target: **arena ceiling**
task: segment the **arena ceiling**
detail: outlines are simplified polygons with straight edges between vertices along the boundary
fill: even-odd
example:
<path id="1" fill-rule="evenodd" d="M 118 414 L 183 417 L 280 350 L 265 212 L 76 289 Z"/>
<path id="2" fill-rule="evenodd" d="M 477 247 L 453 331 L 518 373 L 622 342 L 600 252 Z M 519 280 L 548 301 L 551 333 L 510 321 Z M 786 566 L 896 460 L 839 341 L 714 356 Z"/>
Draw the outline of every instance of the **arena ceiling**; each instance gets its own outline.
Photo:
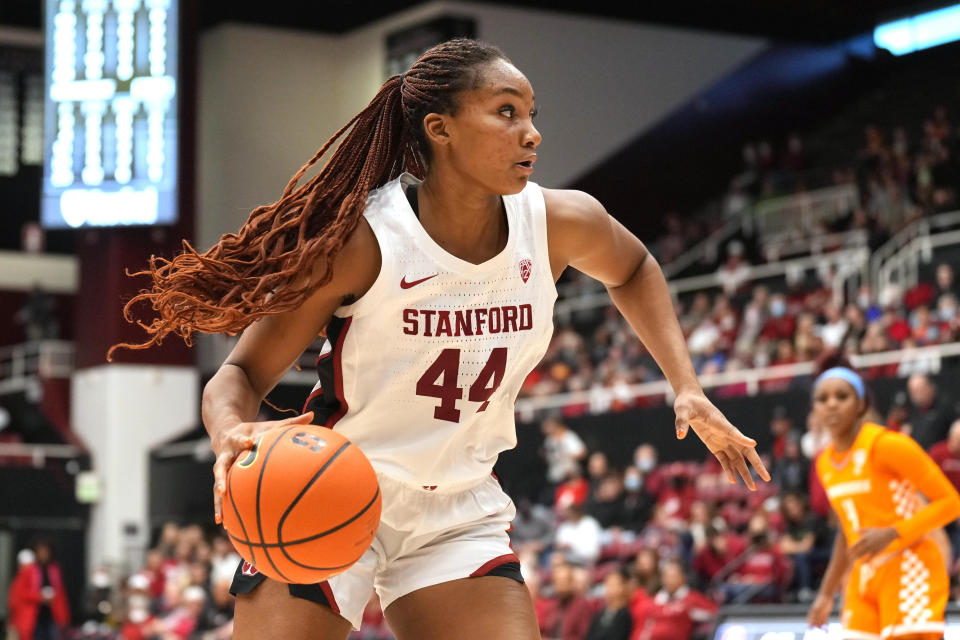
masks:
<path id="1" fill-rule="evenodd" d="M 480 0 L 487 4 L 543 9 L 647 23 L 653 23 L 760 36 L 781 40 L 827 42 L 868 31 L 879 22 L 899 17 L 917 7 L 930 8 L 931 2 L 919 3 L 915 0 L 779 0 L 627 0 L 604 2 L 577 0 L 512 0 L 508 2 L 493 0 Z M 327 33 L 342 33 L 421 3 L 416 0 L 332 0 L 307 2 L 303 0 L 182 0 L 196 2 L 201 30 L 226 22 L 236 22 L 311 30 Z M 0 25 L 40 28 L 42 0 L 13 0 L 0 2 Z M 945 0 L 932 5 L 949 3 Z"/>

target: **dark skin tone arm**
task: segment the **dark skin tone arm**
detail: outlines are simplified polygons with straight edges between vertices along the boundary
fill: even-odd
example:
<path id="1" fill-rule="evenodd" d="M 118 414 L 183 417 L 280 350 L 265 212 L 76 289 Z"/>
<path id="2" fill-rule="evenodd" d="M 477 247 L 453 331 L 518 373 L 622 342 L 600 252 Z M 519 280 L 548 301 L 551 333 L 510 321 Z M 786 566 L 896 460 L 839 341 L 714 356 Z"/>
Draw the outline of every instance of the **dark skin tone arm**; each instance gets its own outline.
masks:
<path id="1" fill-rule="evenodd" d="M 697 379 L 681 329 L 675 315 L 667 283 L 658 264 L 640 240 L 613 218 L 595 198 L 583 192 L 543 189 L 547 212 L 551 267 L 556 280 L 568 265 L 602 282 L 606 287 L 614 303 L 660 366 L 675 392 L 675 426 L 678 438 L 684 438 L 690 426 L 720 462 L 729 481 L 734 483 L 738 474 L 750 489 L 757 488 L 747 464 L 751 464 L 762 479 L 769 481 L 770 477 L 755 449 L 756 442 L 740 433 L 705 396 Z"/>
<path id="2" fill-rule="evenodd" d="M 335 261 L 332 280 L 307 298 L 298 309 L 285 313 L 267 316 L 255 322 L 246 329 L 226 360 L 204 388 L 201 407 L 203 422 L 208 432 L 216 459 L 214 467 L 214 491 L 215 519 L 219 524 L 227 470 L 242 451 L 250 448 L 261 434 L 279 425 L 311 422 L 312 414 L 276 421 L 255 422 L 262 400 L 325 327 L 335 311 L 345 300 L 361 296 L 373 285 L 380 268 L 380 253 L 374 234 L 365 221 L 361 221 Z M 318 278 L 322 264 L 309 277 Z"/>
<path id="3" fill-rule="evenodd" d="M 853 560 L 849 552 L 845 536 L 840 528 L 835 537 L 833 550 L 818 593 L 810 608 L 808 615 L 808 623 L 812 626 L 818 627 L 826 624 L 833 606 L 834 596 L 842 586 L 844 576 Z"/>

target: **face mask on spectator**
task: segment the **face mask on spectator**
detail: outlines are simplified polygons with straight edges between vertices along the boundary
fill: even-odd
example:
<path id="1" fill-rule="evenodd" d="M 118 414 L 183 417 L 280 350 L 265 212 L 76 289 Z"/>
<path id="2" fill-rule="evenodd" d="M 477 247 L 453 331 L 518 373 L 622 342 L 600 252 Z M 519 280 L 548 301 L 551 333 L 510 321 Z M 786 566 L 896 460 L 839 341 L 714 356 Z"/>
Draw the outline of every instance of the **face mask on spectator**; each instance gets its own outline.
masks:
<path id="1" fill-rule="evenodd" d="M 861 309 L 865 310 L 871 307 L 871 298 L 869 294 L 862 294 L 858 296 L 858 305 Z"/>
<path id="2" fill-rule="evenodd" d="M 784 316 L 786 309 L 786 303 L 780 300 L 775 300 L 770 303 L 770 312 L 772 316 L 778 318 Z"/>
<path id="3" fill-rule="evenodd" d="M 948 321 L 953 319 L 956 316 L 957 308 L 952 306 L 943 306 L 938 310 L 938 314 L 942 320 Z"/>
<path id="4" fill-rule="evenodd" d="M 655 468 L 656 464 L 655 460 L 648 458 L 642 458 L 637 461 L 637 467 L 642 473 L 647 473 L 651 471 Z"/>
<path id="5" fill-rule="evenodd" d="M 640 476 L 632 475 L 627 475 L 624 479 L 624 486 L 627 491 L 637 491 L 641 489 L 643 484 L 642 478 Z"/>

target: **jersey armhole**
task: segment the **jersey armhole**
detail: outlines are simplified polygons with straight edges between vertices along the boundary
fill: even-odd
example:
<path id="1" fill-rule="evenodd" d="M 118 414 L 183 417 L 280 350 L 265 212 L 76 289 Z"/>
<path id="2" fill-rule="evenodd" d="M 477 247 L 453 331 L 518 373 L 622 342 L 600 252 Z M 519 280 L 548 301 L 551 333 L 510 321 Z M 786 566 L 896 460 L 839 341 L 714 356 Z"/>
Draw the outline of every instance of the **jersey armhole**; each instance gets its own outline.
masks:
<path id="1" fill-rule="evenodd" d="M 376 308 L 376 303 L 381 299 L 390 275 L 391 265 L 388 261 L 389 253 L 384 251 L 384 247 L 378 232 L 380 226 L 377 216 L 380 212 L 365 217 L 372 231 L 380 252 L 381 263 L 379 272 L 374 282 L 370 287 L 361 297 L 351 304 L 338 307 L 334 312 L 335 316 L 343 318 L 351 316 L 357 316 L 364 315 L 368 310 Z"/>

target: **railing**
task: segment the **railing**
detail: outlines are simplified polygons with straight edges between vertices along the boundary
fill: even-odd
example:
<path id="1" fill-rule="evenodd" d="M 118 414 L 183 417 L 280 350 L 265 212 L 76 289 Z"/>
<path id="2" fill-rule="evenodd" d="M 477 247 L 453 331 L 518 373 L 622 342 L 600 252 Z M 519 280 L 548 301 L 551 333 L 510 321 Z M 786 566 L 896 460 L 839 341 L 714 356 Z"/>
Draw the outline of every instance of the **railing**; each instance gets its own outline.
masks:
<path id="1" fill-rule="evenodd" d="M 39 378 L 69 378 L 74 369 L 74 344 L 68 341 L 45 340 L 31 342 L 0 348 L 0 394 L 24 391 Z"/>
<path id="2" fill-rule="evenodd" d="M 815 228 L 817 222 L 834 219 L 851 211 L 859 204 L 859 192 L 856 185 L 844 184 L 762 201 L 754 206 L 752 214 L 758 234 L 761 238 L 788 232 L 790 228 L 809 230 Z"/>
<path id="3" fill-rule="evenodd" d="M 747 282 L 780 276 L 799 275 L 810 269 L 822 270 L 831 268 L 835 272 L 830 284 L 833 289 L 834 302 L 841 303 L 844 295 L 844 288 L 847 287 L 847 294 L 854 297 L 856 280 L 866 281 L 869 274 L 869 249 L 865 248 L 851 249 L 815 256 L 810 256 L 769 264 L 750 266 Z M 557 302 L 555 306 L 555 317 L 566 322 L 574 312 L 607 306 L 612 303 L 605 289 L 596 292 Z M 719 271 L 709 274 L 670 281 L 668 285 L 672 294 L 676 295 L 689 292 L 720 288 L 722 286 Z"/>
<path id="4" fill-rule="evenodd" d="M 818 255 L 831 251 L 843 249 L 868 247 L 868 234 L 866 230 L 855 230 L 846 232 L 813 235 L 795 234 L 790 233 L 778 235 L 764 240 L 763 247 L 764 256 L 768 262 L 775 262 L 791 255 L 805 254 Z"/>
<path id="5" fill-rule="evenodd" d="M 42 468 L 48 459 L 61 459 L 70 460 L 78 458 L 86 454 L 82 449 L 74 445 L 56 444 L 0 443 L 0 458 L 14 458 L 29 459 L 35 468 Z"/>
<path id="6" fill-rule="evenodd" d="M 949 229 L 960 226 L 960 210 L 920 219 L 909 225 L 876 250 L 871 258 L 871 280 L 874 290 L 878 292 L 895 280 L 908 286 L 916 283 L 916 278 L 919 268 L 919 260 L 921 256 L 928 261 L 932 250 L 935 246 L 943 246 L 954 243 L 949 235 L 942 233 L 931 236 L 931 232 Z M 933 237 L 939 238 L 931 243 L 926 241 Z M 911 262 L 911 256 L 917 259 Z"/>
<path id="7" fill-rule="evenodd" d="M 590 413 L 604 413 L 614 400 L 622 398 L 634 399 L 663 396 L 672 402 L 673 392 L 668 380 L 661 380 L 615 388 L 603 387 L 582 391 L 521 399 L 516 402 L 515 412 L 522 421 L 533 420 L 537 411 L 556 409 L 571 405 L 587 405 Z M 745 384 L 747 395 L 757 395 L 764 380 L 779 380 L 811 375 L 816 367 L 814 362 L 790 364 L 705 375 L 698 377 L 704 390 L 732 385 Z M 909 368 L 913 365 L 924 364 L 926 372 L 935 373 L 939 371 L 944 358 L 960 356 L 960 341 L 948 344 L 853 356 L 849 359 L 855 367 L 862 368 L 886 365 L 897 363 Z"/>
<path id="8" fill-rule="evenodd" d="M 734 235 L 743 225 L 742 220 L 731 220 L 712 233 L 705 239 L 688 249 L 674 260 L 662 267 L 664 273 L 667 278 L 674 277 L 704 258 L 709 255 L 717 255 L 719 251 L 719 246 Z"/>

